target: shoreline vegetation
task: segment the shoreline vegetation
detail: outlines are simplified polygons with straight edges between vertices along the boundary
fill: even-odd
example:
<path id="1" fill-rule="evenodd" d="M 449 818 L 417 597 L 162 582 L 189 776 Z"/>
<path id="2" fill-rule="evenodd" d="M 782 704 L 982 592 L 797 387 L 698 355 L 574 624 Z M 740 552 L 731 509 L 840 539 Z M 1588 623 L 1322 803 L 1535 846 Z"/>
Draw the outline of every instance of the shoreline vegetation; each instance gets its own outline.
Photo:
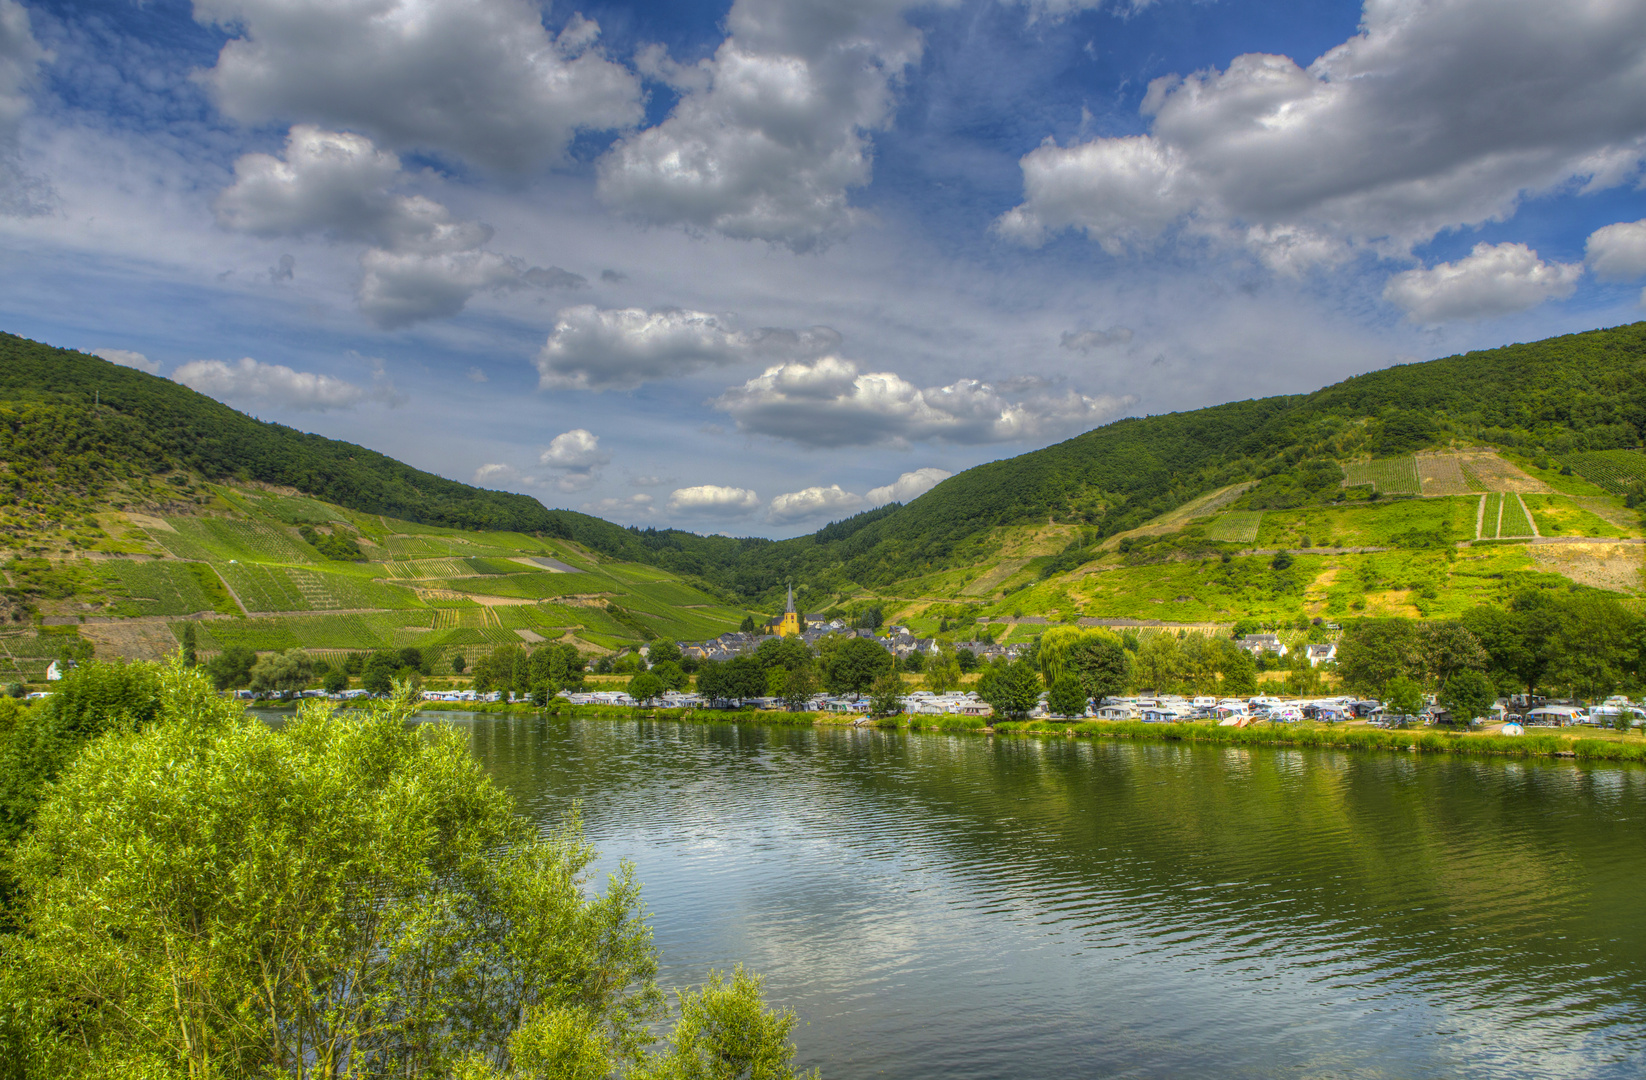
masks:
<path id="1" fill-rule="evenodd" d="M 1239 728 L 1197 723 L 1147 723 L 1139 721 L 1000 721 L 991 727 L 976 717 L 899 715 L 870 721 L 865 727 L 930 732 L 1104 738 L 1249 747 L 1345 749 L 1646 763 L 1646 738 L 1602 738 L 1554 733 L 1516 736 L 1424 730 L 1387 730 L 1348 724 L 1329 725 L 1308 723 L 1268 724 Z M 709 723 L 742 723 L 793 727 L 851 726 L 857 717 L 846 714 L 744 710 L 673 709 L 580 705 L 540 708 L 528 704 L 428 702 L 418 712 L 461 712 L 512 715 L 536 715 L 577 719 L 641 719 Z"/>

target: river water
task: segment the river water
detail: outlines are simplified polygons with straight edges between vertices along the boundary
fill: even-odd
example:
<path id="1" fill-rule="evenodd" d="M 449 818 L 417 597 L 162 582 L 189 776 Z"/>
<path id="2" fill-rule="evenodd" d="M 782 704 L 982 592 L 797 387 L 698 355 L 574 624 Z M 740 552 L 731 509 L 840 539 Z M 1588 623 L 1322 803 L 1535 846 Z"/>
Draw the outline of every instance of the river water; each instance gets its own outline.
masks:
<path id="1" fill-rule="evenodd" d="M 1114 741 L 695 724 L 466 717 L 475 754 L 531 816 L 548 824 L 577 800 L 606 863 L 635 863 L 663 956 L 665 985 L 689 984 L 740 962 L 767 976 L 768 999 L 797 1011 L 799 1060 L 830 1078 L 1295 1077 L 1638 1077 L 1646 1074 L 1646 769 L 1355 752 L 1232 749 Z"/>

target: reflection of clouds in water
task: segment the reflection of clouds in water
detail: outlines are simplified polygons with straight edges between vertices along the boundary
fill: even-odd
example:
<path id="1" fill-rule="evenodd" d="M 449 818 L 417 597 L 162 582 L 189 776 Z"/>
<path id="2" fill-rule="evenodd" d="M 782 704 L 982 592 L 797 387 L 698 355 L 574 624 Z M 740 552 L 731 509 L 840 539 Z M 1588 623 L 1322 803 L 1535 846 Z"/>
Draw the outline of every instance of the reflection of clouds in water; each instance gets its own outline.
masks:
<path id="1" fill-rule="evenodd" d="M 668 983 L 699 982 L 707 969 L 741 961 L 769 976 L 770 994 L 811 1023 L 797 1032 L 804 1059 L 840 1075 L 1062 1076 L 1166 1070 L 1174 1075 L 1628 1075 L 1614 1058 L 1646 1033 L 1637 1000 L 1646 977 L 1606 943 L 1638 928 L 1591 912 L 1593 901 L 1643 871 L 1640 851 L 1600 844 L 1596 818 L 1617 824 L 1616 800 L 1640 793 L 1646 773 L 1493 760 L 998 737 L 561 722 L 494 741 L 477 733 L 477 753 L 543 816 L 579 796 L 606 863 L 632 856 L 652 907 Z"/>

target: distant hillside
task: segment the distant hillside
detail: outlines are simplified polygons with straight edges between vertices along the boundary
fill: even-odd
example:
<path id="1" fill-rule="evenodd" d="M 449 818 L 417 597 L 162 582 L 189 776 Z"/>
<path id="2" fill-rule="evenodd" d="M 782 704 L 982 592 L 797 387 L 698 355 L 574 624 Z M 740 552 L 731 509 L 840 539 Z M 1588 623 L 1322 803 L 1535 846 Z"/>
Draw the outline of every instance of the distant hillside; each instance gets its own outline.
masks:
<path id="1" fill-rule="evenodd" d="M 363 447 L 255 419 L 176 383 L 75 351 L 55 348 L 10 334 L 0 334 L 0 445 L 12 472 L 5 480 L 16 490 L 46 491 L 61 488 L 94 496 L 110 484 L 173 470 L 186 470 L 214 480 L 251 480 L 291 487 L 350 509 L 415 522 L 455 527 L 554 533 L 558 526 L 544 505 L 529 496 L 480 489 L 425 472 Z"/>

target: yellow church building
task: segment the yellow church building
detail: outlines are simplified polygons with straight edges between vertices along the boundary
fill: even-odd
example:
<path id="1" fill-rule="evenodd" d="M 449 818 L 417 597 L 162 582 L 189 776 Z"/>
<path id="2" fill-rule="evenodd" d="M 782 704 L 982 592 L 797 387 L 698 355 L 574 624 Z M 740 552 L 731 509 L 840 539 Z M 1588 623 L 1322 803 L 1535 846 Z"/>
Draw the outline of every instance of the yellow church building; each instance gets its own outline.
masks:
<path id="1" fill-rule="evenodd" d="M 786 609 L 774 632 L 780 637 L 799 636 L 803 630 L 803 624 L 795 607 L 792 584 L 788 587 Z"/>

